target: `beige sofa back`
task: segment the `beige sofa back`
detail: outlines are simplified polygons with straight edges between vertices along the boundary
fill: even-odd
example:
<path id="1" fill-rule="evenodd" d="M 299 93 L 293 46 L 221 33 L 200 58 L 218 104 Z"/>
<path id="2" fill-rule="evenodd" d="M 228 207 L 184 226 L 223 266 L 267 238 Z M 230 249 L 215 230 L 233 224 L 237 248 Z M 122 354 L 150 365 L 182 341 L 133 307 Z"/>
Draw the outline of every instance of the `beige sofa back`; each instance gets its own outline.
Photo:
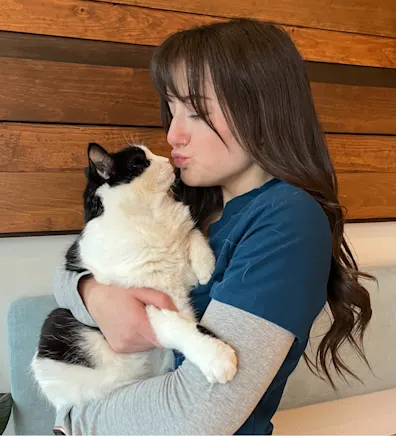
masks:
<path id="1" fill-rule="evenodd" d="M 301 360 L 297 368 L 289 379 L 281 404 L 280 409 L 286 409 L 309 405 L 315 403 L 321 402 L 389 389 L 396 388 L 396 265 L 366 269 L 366 271 L 376 276 L 378 280 L 378 288 L 375 283 L 365 282 L 372 298 L 373 315 L 364 342 L 367 357 L 372 368 L 372 373 L 351 349 L 349 345 L 344 345 L 341 349 L 344 360 L 362 380 L 364 384 L 349 378 L 349 385 L 341 381 L 333 371 L 334 378 L 337 382 L 338 393 L 334 391 L 328 383 L 321 380 L 310 372 L 305 362 Z M 324 312 L 317 320 L 312 330 L 311 336 L 312 350 L 315 350 L 321 338 L 328 328 L 329 324 L 329 316 Z M 309 356 L 313 356 L 308 347 Z"/>

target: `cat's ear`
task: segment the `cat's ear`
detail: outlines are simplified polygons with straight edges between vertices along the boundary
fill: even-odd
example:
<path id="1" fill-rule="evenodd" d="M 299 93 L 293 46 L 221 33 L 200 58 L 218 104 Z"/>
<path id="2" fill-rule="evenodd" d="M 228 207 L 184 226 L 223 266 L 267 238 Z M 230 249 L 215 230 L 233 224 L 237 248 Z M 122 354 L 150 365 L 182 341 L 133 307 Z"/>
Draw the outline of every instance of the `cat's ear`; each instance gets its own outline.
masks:
<path id="1" fill-rule="evenodd" d="M 89 143 L 88 148 L 88 156 L 89 160 L 94 166 L 99 176 L 106 180 L 108 180 L 114 168 L 114 160 L 109 154 L 103 147 L 96 143 Z"/>

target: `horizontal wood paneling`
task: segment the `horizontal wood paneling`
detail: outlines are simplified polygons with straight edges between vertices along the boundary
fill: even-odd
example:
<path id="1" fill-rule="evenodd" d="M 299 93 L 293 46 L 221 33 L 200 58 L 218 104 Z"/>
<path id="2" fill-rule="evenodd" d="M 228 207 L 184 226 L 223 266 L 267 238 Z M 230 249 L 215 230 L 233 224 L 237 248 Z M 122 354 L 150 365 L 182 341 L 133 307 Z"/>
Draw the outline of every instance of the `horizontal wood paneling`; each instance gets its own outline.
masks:
<path id="1" fill-rule="evenodd" d="M 18 121 L 108 124 L 131 125 L 160 125 L 160 118 L 157 100 L 147 70 L 54 62 L 49 62 L 21 59 L 1 58 L 0 66 L 0 119 Z"/>
<path id="2" fill-rule="evenodd" d="M 95 41 L 73 38 L 67 38 L 42 35 L 27 34 L 14 32 L 0 31 L 0 57 L 6 57 L 26 59 L 45 60 L 96 65 L 130 67 L 147 69 L 155 47 L 149 46 L 99 41 Z M 387 69 L 384 71 L 393 71 Z"/>
<path id="3" fill-rule="evenodd" d="M 348 65 L 323 63 L 319 62 L 305 61 L 307 72 L 311 82 L 317 82 L 332 83 L 344 85 L 361 86 L 389 88 L 396 88 L 396 69 L 378 68 L 363 66 Z"/>
<path id="4" fill-rule="evenodd" d="M 372 135 L 368 136 L 360 135 L 338 135 L 328 134 L 326 137 L 333 163 L 338 173 L 347 172 L 365 172 L 386 173 L 391 172 L 396 173 L 396 136 L 376 136 Z M 384 185 L 383 189 L 388 192 L 388 187 Z"/>
<path id="5" fill-rule="evenodd" d="M 67 231 L 80 229 L 83 223 L 82 195 L 85 184 L 85 177 L 82 172 L 74 173 L 56 173 L 0 173 L 0 233 L 37 232 Z"/>
<path id="6" fill-rule="evenodd" d="M 112 152 L 117 151 L 128 143 L 142 143 L 150 147 L 154 153 L 170 157 L 170 151 L 171 147 L 167 144 L 165 132 L 160 128 L 127 128 L 96 126 L 35 125 L 12 123 L 0 123 L 0 172 L 7 172 L 71 171 L 82 169 L 87 163 L 86 151 L 88 142 L 98 142 Z M 332 158 L 338 173 L 345 172 L 396 172 L 396 136 L 376 136 L 327 134 L 327 140 Z"/>
<path id="7" fill-rule="evenodd" d="M 369 134 L 396 134 L 396 88 L 367 87 L 361 86 L 353 86 L 324 83 L 312 83 L 312 89 L 315 105 L 324 129 L 328 132 L 364 133 Z"/>
<path id="8" fill-rule="evenodd" d="M 159 128 L 152 129 L 144 128 L 126 128 L 95 126 L 32 125 L 8 123 L 0 123 L 0 172 L 50 172 L 79 170 L 87 166 L 87 148 L 89 142 L 98 142 L 110 152 L 115 152 L 130 143 L 138 143 L 147 145 L 154 153 L 170 157 L 171 147 L 167 144 L 165 132 Z"/>
<path id="9" fill-rule="evenodd" d="M 378 67 L 396 68 L 396 39 L 370 36 L 314 29 L 307 29 L 289 26 L 284 26 L 291 37 L 302 56 L 307 60 L 345 64 L 362 65 Z"/>
<path id="10" fill-rule="evenodd" d="M 0 123 L 0 153 L 2 160 L 0 167 L 0 233 L 60 231 L 72 231 L 80 229 L 82 222 L 82 196 L 85 180 L 81 169 L 86 165 L 86 149 L 88 141 L 98 141 L 111 151 L 115 151 L 122 147 L 129 141 L 144 142 L 157 153 L 169 156 L 170 147 L 166 144 L 164 131 L 157 129 L 132 129 L 91 126 L 26 125 L 10 123 Z M 348 219 L 396 218 L 396 137 L 386 137 L 343 135 L 327 135 L 330 150 L 337 169 L 340 188 L 340 199 L 348 209 Z"/>
<path id="11" fill-rule="evenodd" d="M 155 47 L 123 43 L 109 42 L 39 35 L 0 31 L 0 58 L 3 57 L 88 64 L 95 65 L 129 67 L 148 70 Z M 321 82 L 365 86 L 396 87 L 396 69 L 350 65 L 309 61 L 305 61 L 310 80 L 314 82 Z M 328 46 L 323 43 L 323 47 Z"/>
<path id="12" fill-rule="evenodd" d="M 218 0 L 214 1 L 208 0 L 177 0 L 98 0 L 103 2 L 125 4 L 169 10 L 182 10 L 187 12 L 227 17 L 254 17 L 284 24 L 298 25 L 305 27 L 322 28 L 367 34 L 396 36 L 396 10 L 394 0 L 334 0 L 330 2 L 326 0 L 257 0 Z"/>
<path id="13" fill-rule="evenodd" d="M 82 172 L 75 172 L 53 173 L 0 173 L 0 233 L 74 231 L 81 229 L 83 222 L 82 194 L 85 184 L 85 178 Z M 396 218 L 396 173 L 390 173 L 346 173 L 340 175 L 340 198 L 342 202 L 348 209 L 348 219 L 387 218 Z"/>
<path id="14" fill-rule="evenodd" d="M 161 125 L 157 97 L 152 86 L 148 70 L 119 67 L 113 67 L 20 59 L 2 58 L 0 64 L 0 120 L 7 121 L 72 123 L 147 126 L 157 126 Z M 354 86 L 325 83 L 312 83 L 314 99 L 324 129 L 329 132 L 365 133 L 370 134 L 396 134 L 396 88 Z"/>
<path id="15" fill-rule="evenodd" d="M 149 45 L 158 45 L 171 33 L 197 25 L 210 23 L 221 19 L 208 16 L 130 6 L 79 0 L 53 0 L 44 2 L 40 0 L 2 0 L 0 11 L 0 30 L 70 37 L 97 40 Z M 306 60 L 396 68 L 396 45 L 394 39 L 374 36 L 362 35 L 291 26 L 284 26 L 291 36 Z M 283 9 L 284 14 L 288 16 L 292 24 L 296 24 L 295 17 L 288 9 Z M 163 8 L 180 8 L 180 4 L 173 6 L 167 2 Z M 236 12 L 239 6 L 233 2 L 232 7 Z M 183 5 L 183 10 L 188 10 L 189 3 Z M 216 8 L 217 2 L 211 3 L 210 8 Z M 331 16 L 326 8 L 326 16 Z M 315 5 L 314 10 L 321 9 Z"/>
<path id="16" fill-rule="evenodd" d="M 347 207 L 348 211 L 346 219 L 351 220 L 384 219 L 396 219 L 396 173 L 343 173 L 338 176 L 340 191 L 340 202 Z"/>

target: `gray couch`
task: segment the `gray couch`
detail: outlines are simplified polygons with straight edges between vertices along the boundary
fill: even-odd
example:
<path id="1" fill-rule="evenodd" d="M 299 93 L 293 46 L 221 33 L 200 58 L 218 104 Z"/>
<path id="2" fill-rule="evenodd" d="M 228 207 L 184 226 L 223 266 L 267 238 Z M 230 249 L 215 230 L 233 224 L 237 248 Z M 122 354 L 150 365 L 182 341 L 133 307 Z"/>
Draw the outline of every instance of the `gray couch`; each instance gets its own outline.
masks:
<path id="1" fill-rule="evenodd" d="M 355 370 L 363 380 L 363 384 L 350 379 L 350 384 L 338 383 L 339 392 L 334 392 L 328 384 L 312 375 L 302 360 L 290 378 L 279 410 L 274 419 L 275 434 L 371 434 L 375 435 L 396 433 L 396 287 L 396 266 L 377 268 L 371 271 L 379 279 L 379 290 L 372 282 L 368 285 L 372 297 L 374 314 L 365 343 L 366 352 L 373 369 L 373 374 L 344 346 L 343 353 L 345 359 Z M 40 296 L 15 300 L 10 306 L 8 314 L 8 326 L 11 390 L 14 401 L 13 414 L 15 434 L 52 434 L 54 412 L 48 404 L 38 393 L 28 369 L 44 317 L 56 304 L 52 296 Z M 328 324 L 328 318 L 324 313 L 316 322 L 312 332 L 312 344 L 313 350 Z"/>

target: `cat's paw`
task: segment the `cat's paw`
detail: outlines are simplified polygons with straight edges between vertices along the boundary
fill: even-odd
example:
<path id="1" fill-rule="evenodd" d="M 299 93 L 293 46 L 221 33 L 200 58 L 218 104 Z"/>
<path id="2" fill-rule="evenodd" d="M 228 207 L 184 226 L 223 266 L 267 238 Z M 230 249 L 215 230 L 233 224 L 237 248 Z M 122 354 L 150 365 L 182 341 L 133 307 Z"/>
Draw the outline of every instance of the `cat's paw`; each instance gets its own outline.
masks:
<path id="1" fill-rule="evenodd" d="M 201 260 L 199 267 L 196 271 L 196 274 L 200 285 L 204 285 L 208 283 L 210 280 L 214 271 L 216 259 L 212 252 L 208 253 L 207 253 L 205 257 Z"/>
<path id="2" fill-rule="evenodd" d="M 201 371 L 203 372 L 210 384 L 219 383 L 224 384 L 233 379 L 237 371 L 237 359 L 235 351 L 231 347 L 220 340 L 215 338 L 210 338 L 211 344 L 214 348 L 212 353 L 207 353 L 209 357 L 206 364 L 200 366 Z"/>

